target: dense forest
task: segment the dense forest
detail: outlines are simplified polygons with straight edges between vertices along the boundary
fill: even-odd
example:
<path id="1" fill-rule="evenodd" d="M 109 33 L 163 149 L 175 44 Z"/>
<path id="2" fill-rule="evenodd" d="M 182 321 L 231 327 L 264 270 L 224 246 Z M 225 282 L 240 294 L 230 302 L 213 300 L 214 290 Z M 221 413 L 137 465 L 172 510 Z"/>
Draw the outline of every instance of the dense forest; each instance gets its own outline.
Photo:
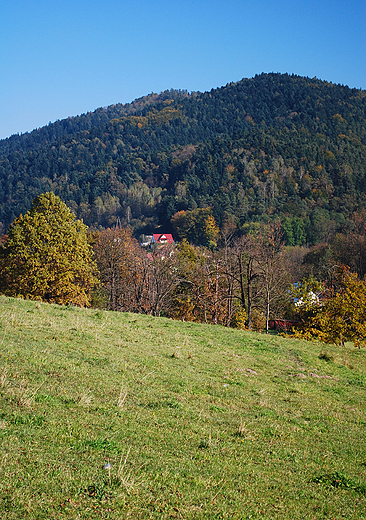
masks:
<path id="1" fill-rule="evenodd" d="M 319 80 L 284 74 L 262 74 L 206 93 L 169 90 L 159 94 L 151 94 L 126 105 L 118 104 L 98 109 L 94 112 L 56 122 L 37 130 L 0 141 L 0 232 L 5 233 L 10 223 L 30 208 L 33 199 L 41 193 L 52 191 L 68 204 L 70 209 L 90 227 L 100 229 L 113 226 L 116 221 L 130 225 L 136 234 L 151 232 L 159 227 L 167 232 L 172 230 L 172 217 L 179 212 L 209 207 L 220 230 L 230 221 L 243 231 L 280 218 L 287 245 L 311 245 L 328 241 L 339 232 L 353 231 L 355 224 L 355 214 L 361 214 L 366 205 L 366 92 Z"/>

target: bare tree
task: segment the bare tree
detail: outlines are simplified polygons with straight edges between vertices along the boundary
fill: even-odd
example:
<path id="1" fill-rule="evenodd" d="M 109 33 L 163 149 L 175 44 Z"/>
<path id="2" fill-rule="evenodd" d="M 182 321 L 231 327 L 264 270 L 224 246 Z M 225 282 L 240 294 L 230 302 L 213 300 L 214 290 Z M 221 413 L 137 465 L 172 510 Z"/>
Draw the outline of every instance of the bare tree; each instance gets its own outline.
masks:
<path id="1" fill-rule="evenodd" d="M 226 247 L 225 260 L 225 273 L 230 282 L 230 293 L 232 297 L 232 301 L 237 300 L 242 308 L 246 310 L 248 317 L 248 328 L 252 329 L 252 318 L 254 309 L 262 309 L 266 317 L 266 329 L 268 333 L 271 309 L 274 305 L 278 305 L 286 299 L 289 278 L 284 255 L 284 247 L 280 224 L 268 224 L 255 233 L 237 238 L 233 237 L 230 244 Z"/>
<path id="2" fill-rule="evenodd" d="M 144 260 L 146 267 L 146 277 L 144 281 L 147 292 L 146 296 L 148 304 L 149 314 L 156 316 L 160 316 L 163 309 L 169 307 L 170 299 L 173 292 L 181 280 L 177 264 L 177 256 L 173 245 L 168 244 L 163 248 L 151 253 L 147 254 Z"/>
<path id="3" fill-rule="evenodd" d="M 109 228 L 99 234 L 94 245 L 94 251 L 103 286 L 107 291 L 109 302 L 109 308 L 112 310 L 123 310 L 130 305 L 126 302 L 129 298 L 129 282 L 133 269 L 134 262 L 141 252 L 138 243 L 132 235 L 132 230 L 129 228 Z"/>
<path id="4" fill-rule="evenodd" d="M 266 331 L 268 334 L 269 326 L 269 319 L 272 305 L 278 304 L 286 298 L 287 292 L 290 282 L 289 274 L 286 268 L 284 243 L 280 223 L 265 225 L 256 236 L 256 246 L 253 252 L 254 259 L 257 265 L 257 270 L 260 280 L 263 296 L 263 303 L 266 319 Z"/>
<path id="5" fill-rule="evenodd" d="M 230 282 L 228 285 L 230 292 L 229 294 L 232 298 L 232 308 L 234 305 L 234 300 L 238 301 L 241 307 L 247 312 L 248 318 L 248 328 L 251 329 L 253 309 L 258 305 L 258 300 L 261 290 L 258 282 L 260 275 L 257 262 L 257 242 L 253 236 L 250 235 L 237 238 L 233 238 L 232 242 L 226 252 L 225 273 Z"/>

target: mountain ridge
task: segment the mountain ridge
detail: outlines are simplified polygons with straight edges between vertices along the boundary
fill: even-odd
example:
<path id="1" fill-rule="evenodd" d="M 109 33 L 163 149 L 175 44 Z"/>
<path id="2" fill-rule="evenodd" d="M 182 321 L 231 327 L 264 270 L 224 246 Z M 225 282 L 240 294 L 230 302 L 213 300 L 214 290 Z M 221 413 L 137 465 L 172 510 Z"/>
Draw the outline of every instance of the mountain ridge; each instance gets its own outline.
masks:
<path id="1" fill-rule="evenodd" d="M 301 218 L 304 223 L 303 240 L 310 244 L 321 241 L 329 228 L 342 229 L 350 225 L 351 214 L 366 206 L 366 91 L 295 75 L 271 73 L 258 75 L 203 93 L 172 90 L 146 96 L 126 105 L 119 104 L 54 123 L 30 133 L 0 141 L 0 219 L 5 229 L 18 214 L 28 209 L 33 198 L 43 191 L 53 191 L 63 199 L 76 214 L 92 227 L 106 227 L 114 224 L 117 218 L 133 226 L 136 232 L 153 229 L 160 225 L 168 227 L 172 215 L 177 211 L 210 206 L 220 227 L 227 220 L 235 221 L 239 228 L 249 223 L 276 218 L 287 219 Z M 320 232 L 312 232 L 317 220 L 322 223 Z"/>
<path id="2" fill-rule="evenodd" d="M 72 135 L 76 133 L 89 130 L 107 123 L 112 119 L 122 114 L 127 115 L 142 108 L 141 107 L 151 103 L 158 98 L 166 99 L 167 92 L 170 96 L 172 92 L 180 93 L 179 90 L 170 89 L 162 92 L 160 94 L 152 93 L 136 99 L 129 103 L 118 103 L 98 108 L 92 111 L 54 121 L 28 132 L 24 132 L 20 134 L 14 134 L 6 138 L 0 139 L 0 155 L 5 154 L 25 148 L 27 150 L 27 141 L 31 140 L 34 136 L 41 134 L 41 139 L 36 139 L 36 146 L 46 145 L 51 144 L 60 138 Z M 80 129 L 69 130 L 73 123 Z M 187 91 L 180 91 L 183 93 Z"/>

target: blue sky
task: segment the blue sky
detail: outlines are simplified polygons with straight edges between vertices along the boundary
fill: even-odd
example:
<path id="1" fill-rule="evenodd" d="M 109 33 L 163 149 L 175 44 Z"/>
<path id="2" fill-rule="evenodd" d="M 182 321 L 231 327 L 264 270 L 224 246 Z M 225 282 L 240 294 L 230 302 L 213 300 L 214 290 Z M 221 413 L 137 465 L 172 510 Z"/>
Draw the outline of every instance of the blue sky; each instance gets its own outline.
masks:
<path id="1" fill-rule="evenodd" d="M 171 88 L 204 91 L 265 72 L 285 72 L 318 78 L 366 90 L 366 2 L 362 0 L 304 0 L 299 3 L 288 0 L 186 0 L 182 1 L 112 0 L 0 0 L 0 139 L 15 133 L 23 133 L 57 120 L 94 110 L 99 107 L 117 103 L 127 103 L 146 94 Z"/>

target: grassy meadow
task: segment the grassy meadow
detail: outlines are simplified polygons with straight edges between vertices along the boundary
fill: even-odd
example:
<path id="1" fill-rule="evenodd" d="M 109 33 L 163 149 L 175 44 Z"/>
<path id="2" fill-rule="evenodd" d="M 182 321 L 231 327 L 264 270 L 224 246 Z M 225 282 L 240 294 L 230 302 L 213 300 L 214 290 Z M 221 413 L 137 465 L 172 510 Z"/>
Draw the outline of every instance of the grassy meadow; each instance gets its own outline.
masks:
<path id="1" fill-rule="evenodd" d="M 0 518 L 5 519 L 220 519 L 366 519 L 366 352 L 348 345 L 345 349 L 281 337 L 146 316 L 60 306 L 0 297 L 0 472 Z"/>

